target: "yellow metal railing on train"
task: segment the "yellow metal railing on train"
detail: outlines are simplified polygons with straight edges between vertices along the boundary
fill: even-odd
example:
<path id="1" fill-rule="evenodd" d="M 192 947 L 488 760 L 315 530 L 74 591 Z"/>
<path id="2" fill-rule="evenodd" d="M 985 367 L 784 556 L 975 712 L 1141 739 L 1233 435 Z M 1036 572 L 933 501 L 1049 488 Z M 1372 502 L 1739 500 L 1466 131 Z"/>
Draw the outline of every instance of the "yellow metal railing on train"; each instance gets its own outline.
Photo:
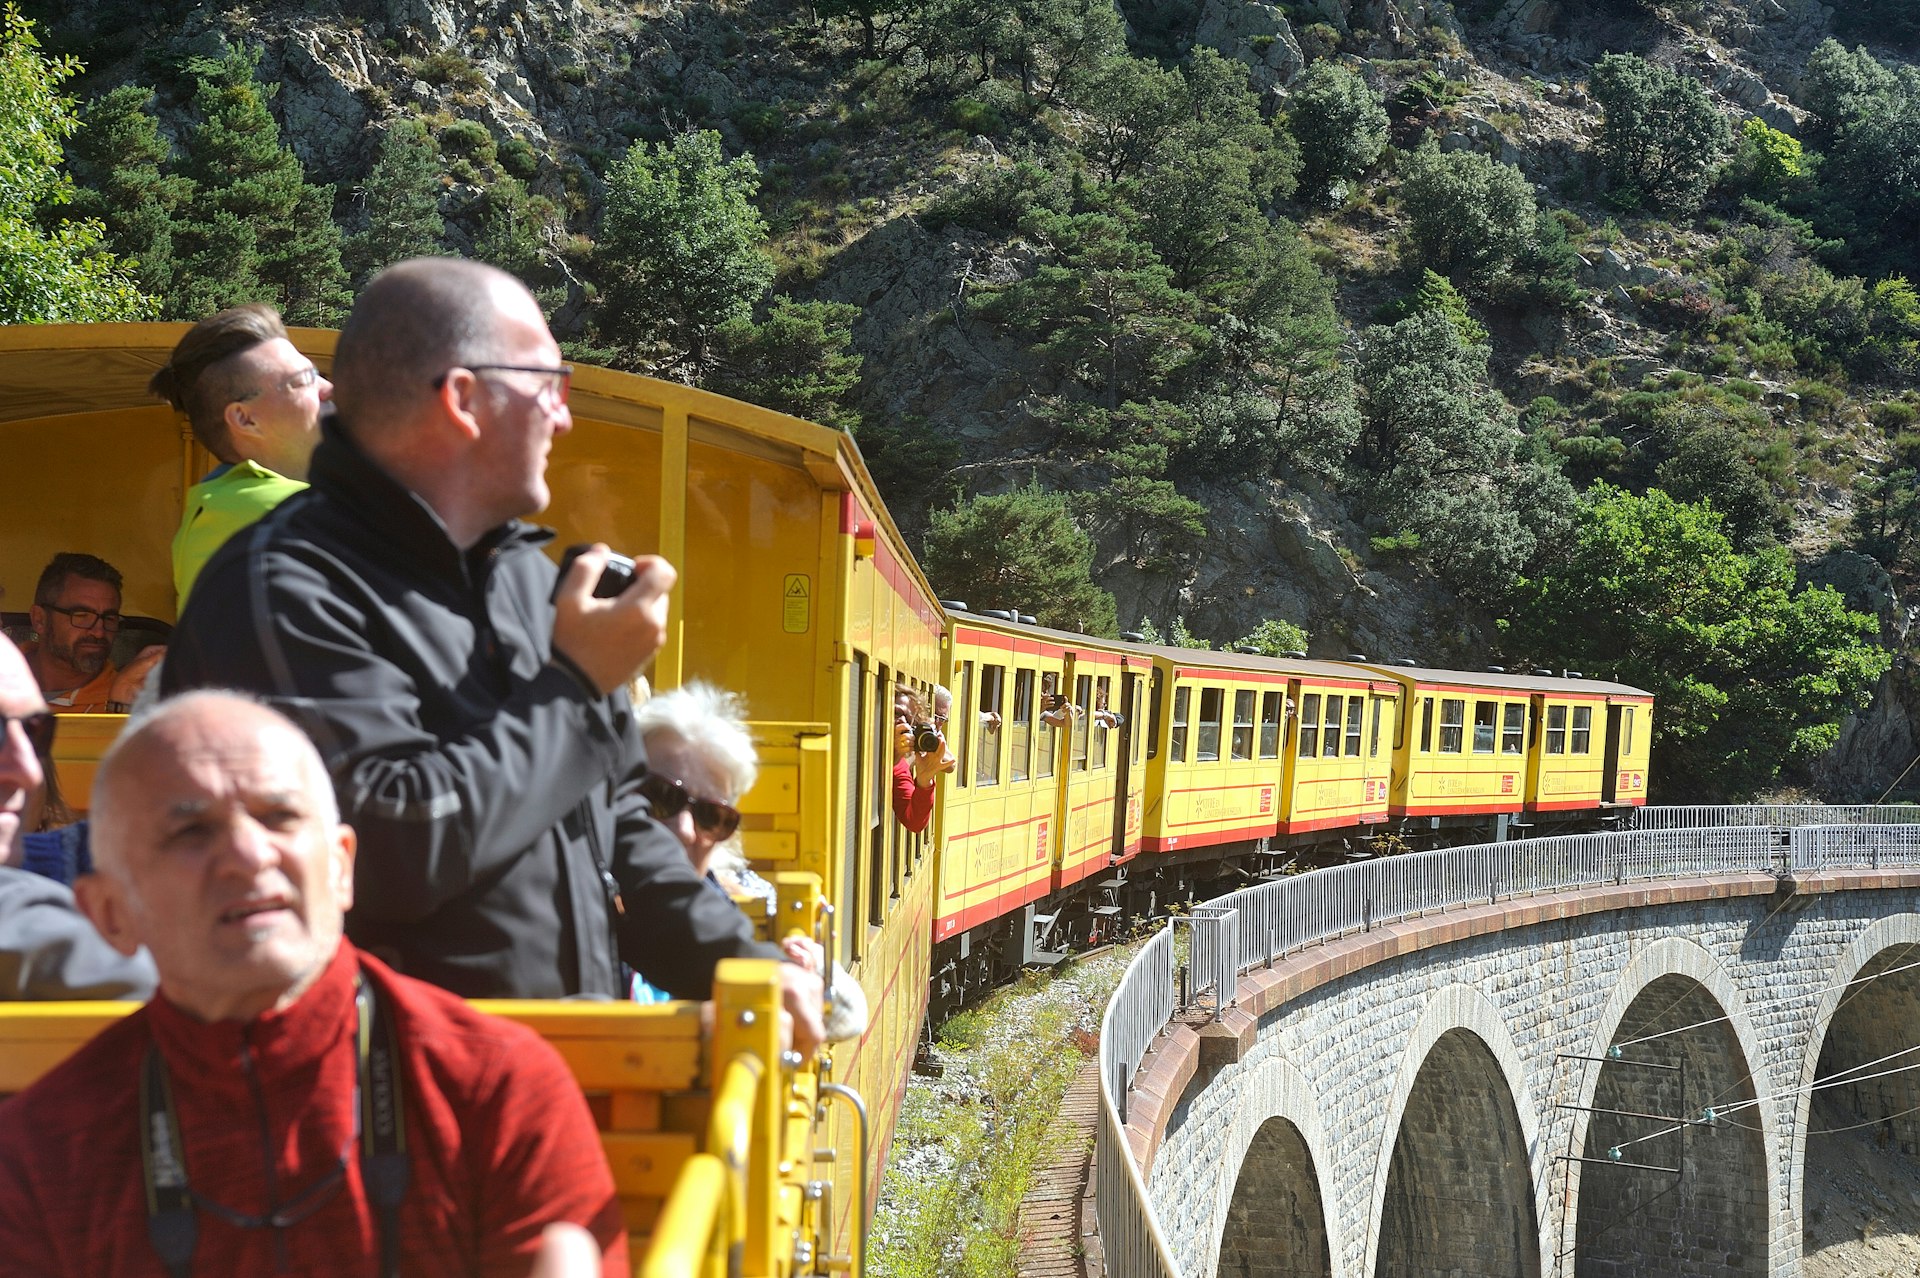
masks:
<path id="1" fill-rule="evenodd" d="M 641 1278 L 727 1278 L 729 1257 L 729 1231 L 721 1227 L 721 1215 L 728 1207 L 730 1173 L 722 1160 L 712 1154 L 695 1154 L 683 1167 L 662 1210 L 651 1241 L 638 1272 Z"/>

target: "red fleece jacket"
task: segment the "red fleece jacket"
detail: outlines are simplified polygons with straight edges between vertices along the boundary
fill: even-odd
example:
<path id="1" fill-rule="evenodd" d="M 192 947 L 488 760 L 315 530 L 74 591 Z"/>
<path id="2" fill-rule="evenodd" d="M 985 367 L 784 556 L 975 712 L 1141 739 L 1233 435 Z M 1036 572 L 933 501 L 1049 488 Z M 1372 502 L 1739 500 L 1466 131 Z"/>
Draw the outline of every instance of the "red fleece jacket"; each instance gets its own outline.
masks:
<path id="1" fill-rule="evenodd" d="M 170 1073 L 193 1193 L 248 1216 L 260 1217 L 328 1176 L 348 1148 L 345 1180 L 313 1215 L 285 1230 L 239 1228 L 202 1207 L 193 1275 L 377 1275 L 378 1217 L 362 1190 L 354 1121 L 353 977 L 358 966 L 375 985 L 394 1021 L 401 1047 L 411 1182 L 400 1212 L 401 1272 L 408 1277 L 526 1275 L 545 1224 L 567 1220 L 587 1226 L 605 1249 L 604 1278 L 630 1274 L 619 1202 L 591 1115 L 560 1056 L 531 1030 L 475 1011 L 442 991 L 394 973 L 344 942 L 325 973 L 294 1005 L 245 1022 L 201 1023 L 161 997 L 111 1027 L 0 1109 L 0 1267 L 7 1275 L 166 1278 L 149 1240 L 139 1138 L 138 1076 L 149 1044 L 157 1042 Z"/>

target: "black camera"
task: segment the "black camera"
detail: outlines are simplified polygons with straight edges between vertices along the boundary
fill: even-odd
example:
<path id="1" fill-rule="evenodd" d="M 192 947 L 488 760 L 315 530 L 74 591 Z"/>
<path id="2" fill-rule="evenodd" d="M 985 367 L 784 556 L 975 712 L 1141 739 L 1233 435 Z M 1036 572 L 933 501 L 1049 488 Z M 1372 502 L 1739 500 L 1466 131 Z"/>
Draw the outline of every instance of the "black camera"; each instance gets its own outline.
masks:
<path id="1" fill-rule="evenodd" d="M 635 561 L 630 557 L 615 552 L 611 554 L 592 592 L 595 598 L 612 598 L 624 592 L 634 581 L 637 575 Z M 562 558 L 552 597 L 557 600 L 560 587 L 576 558 L 591 549 L 591 544 L 575 544 L 567 548 Z"/>
<path id="2" fill-rule="evenodd" d="M 1043 695 L 1044 709 L 1049 712 L 1061 710 L 1067 704 L 1064 694 L 1052 693 Z"/>
<path id="3" fill-rule="evenodd" d="M 940 734 L 931 723 L 919 723 L 914 726 L 913 749 L 918 753 L 930 753 L 940 750 L 944 743 Z"/>

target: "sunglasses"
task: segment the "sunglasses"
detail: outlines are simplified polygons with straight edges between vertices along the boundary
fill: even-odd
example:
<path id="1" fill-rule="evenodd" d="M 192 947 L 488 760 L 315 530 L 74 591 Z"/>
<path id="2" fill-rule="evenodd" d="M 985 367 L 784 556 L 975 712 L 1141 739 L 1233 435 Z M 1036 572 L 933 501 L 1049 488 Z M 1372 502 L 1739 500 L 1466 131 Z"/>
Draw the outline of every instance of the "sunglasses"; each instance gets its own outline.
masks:
<path id="1" fill-rule="evenodd" d="M 710 799 L 695 797 L 680 783 L 658 774 L 649 774 L 642 779 L 637 789 L 650 803 L 656 817 L 664 821 L 674 820 L 683 811 L 690 811 L 696 828 L 702 833 L 717 840 L 728 838 L 738 829 L 741 813 L 733 806 Z"/>
<path id="2" fill-rule="evenodd" d="M 7 735 L 11 724 L 18 723 L 35 753 L 44 756 L 50 753 L 55 738 L 57 717 L 49 710 L 25 715 L 10 715 L 0 714 L 0 737 Z"/>

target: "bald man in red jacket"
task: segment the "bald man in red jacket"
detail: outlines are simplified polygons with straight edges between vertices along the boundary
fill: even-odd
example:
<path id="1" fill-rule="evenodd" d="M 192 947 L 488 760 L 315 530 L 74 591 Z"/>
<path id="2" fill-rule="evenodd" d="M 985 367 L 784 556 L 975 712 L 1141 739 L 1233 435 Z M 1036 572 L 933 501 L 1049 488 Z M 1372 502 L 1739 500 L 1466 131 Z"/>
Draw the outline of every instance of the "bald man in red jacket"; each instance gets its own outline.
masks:
<path id="1" fill-rule="evenodd" d="M 396 974 L 342 939 L 342 914 L 351 903 L 354 833 L 338 822 L 327 774 L 308 740 L 276 712 L 228 693 L 198 693 L 176 699 L 130 730 L 101 763 L 94 792 L 96 873 L 80 887 L 81 904 L 108 941 L 129 954 L 144 942 L 161 975 L 154 1001 L 108 1029 L 0 1111 L 0 1266 L 8 1274 L 185 1278 L 189 1275 L 529 1275 L 548 1225 L 572 1222 L 594 1235 L 605 1278 L 630 1272 L 618 1199 L 588 1108 L 557 1052 L 526 1028 L 475 1012 L 454 996 Z"/>

